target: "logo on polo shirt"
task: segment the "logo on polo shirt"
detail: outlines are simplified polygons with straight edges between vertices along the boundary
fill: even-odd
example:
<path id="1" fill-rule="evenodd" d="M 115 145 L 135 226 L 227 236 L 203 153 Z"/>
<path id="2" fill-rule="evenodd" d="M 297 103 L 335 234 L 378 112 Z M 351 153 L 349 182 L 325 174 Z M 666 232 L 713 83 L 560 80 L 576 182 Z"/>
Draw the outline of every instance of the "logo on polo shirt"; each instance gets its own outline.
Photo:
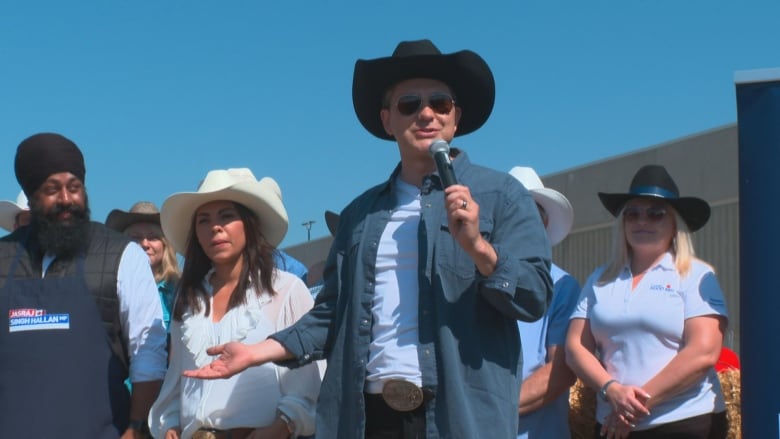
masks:
<path id="1" fill-rule="evenodd" d="M 650 290 L 655 291 L 660 291 L 668 293 L 674 292 L 674 289 L 668 284 L 664 285 L 660 284 L 650 285 Z"/>
<path id="2" fill-rule="evenodd" d="M 14 332 L 38 330 L 50 330 L 69 329 L 69 313 L 49 314 L 45 309 L 27 308 L 20 309 L 13 309 L 9 310 L 9 332 Z"/>

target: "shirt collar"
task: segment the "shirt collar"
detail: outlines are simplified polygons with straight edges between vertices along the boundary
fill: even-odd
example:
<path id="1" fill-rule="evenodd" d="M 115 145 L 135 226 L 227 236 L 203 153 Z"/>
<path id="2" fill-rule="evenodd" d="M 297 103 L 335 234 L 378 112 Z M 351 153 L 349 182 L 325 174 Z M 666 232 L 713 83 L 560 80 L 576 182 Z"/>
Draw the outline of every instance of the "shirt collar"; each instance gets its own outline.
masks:
<path id="1" fill-rule="evenodd" d="M 452 147 L 451 149 L 453 157 L 452 163 L 454 172 L 458 181 L 460 181 L 465 169 L 470 166 L 470 161 L 466 152 L 460 149 Z M 382 188 L 383 192 L 392 192 L 395 181 L 401 171 L 401 163 L 399 162 Z M 441 184 L 437 175 L 435 178 L 436 184 L 436 188 L 441 189 Z"/>
<path id="2" fill-rule="evenodd" d="M 672 271 L 676 270 L 676 268 L 673 254 L 669 251 L 664 253 L 662 258 L 647 270 L 647 272 L 651 272 L 658 268 L 667 271 Z M 630 261 L 627 261 L 623 268 L 623 272 L 628 275 L 631 274 Z"/>

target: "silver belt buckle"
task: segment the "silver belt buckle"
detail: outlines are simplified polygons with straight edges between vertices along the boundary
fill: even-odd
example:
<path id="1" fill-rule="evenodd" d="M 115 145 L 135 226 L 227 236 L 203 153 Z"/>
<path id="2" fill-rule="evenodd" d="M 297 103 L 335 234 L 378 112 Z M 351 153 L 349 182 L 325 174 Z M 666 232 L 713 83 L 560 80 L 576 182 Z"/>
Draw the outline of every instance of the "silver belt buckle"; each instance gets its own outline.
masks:
<path id="1" fill-rule="evenodd" d="M 397 411 L 405 412 L 412 411 L 420 407 L 423 403 L 423 394 L 422 389 L 413 383 L 404 380 L 396 379 L 392 379 L 385 382 L 382 391 L 382 395 L 383 399 L 388 406 Z"/>

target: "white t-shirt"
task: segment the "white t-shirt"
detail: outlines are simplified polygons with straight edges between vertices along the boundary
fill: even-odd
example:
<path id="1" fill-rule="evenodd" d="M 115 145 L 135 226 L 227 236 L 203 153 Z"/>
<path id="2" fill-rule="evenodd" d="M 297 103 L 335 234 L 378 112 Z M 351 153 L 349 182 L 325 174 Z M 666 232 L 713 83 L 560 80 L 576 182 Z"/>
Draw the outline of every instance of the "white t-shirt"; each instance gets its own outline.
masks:
<path id="1" fill-rule="evenodd" d="M 390 379 L 403 379 L 421 386 L 422 381 L 417 348 L 419 341 L 418 307 L 419 303 L 418 264 L 418 230 L 421 209 L 419 188 L 396 179 L 396 184 L 398 203 L 381 237 L 377 255 L 376 268 L 376 285 L 372 309 L 373 318 L 372 339 L 369 348 L 369 359 L 367 366 L 366 391 L 370 393 L 381 393 L 384 382 Z"/>
<path id="2" fill-rule="evenodd" d="M 711 267 L 699 260 L 693 260 L 688 275 L 682 278 L 676 269 L 671 253 L 667 253 L 657 264 L 649 269 L 635 289 L 631 289 L 632 275 L 628 266 L 624 267 L 616 279 L 604 285 L 595 285 L 604 268 L 599 268 L 590 276 L 581 293 L 578 305 L 571 318 L 588 318 L 602 364 L 613 378 L 626 385 L 642 386 L 666 366 L 682 347 L 684 323 L 689 318 L 708 315 L 727 316 L 723 293 Z M 698 382 L 679 394 L 653 408 L 650 415 L 637 424 L 637 430 L 708 413 L 724 411 L 725 406 L 717 374 L 713 368 Z M 602 423 L 611 409 L 609 403 L 597 400 L 597 420 Z"/>

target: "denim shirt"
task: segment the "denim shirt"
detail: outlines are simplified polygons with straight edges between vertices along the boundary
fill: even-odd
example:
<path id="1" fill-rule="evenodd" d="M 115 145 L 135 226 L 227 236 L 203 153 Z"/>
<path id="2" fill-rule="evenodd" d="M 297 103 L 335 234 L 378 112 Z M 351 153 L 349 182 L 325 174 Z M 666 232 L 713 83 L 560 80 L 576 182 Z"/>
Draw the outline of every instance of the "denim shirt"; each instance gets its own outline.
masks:
<path id="1" fill-rule="evenodd" d="M 486 277 L 479 274 L 473 261 L 449 233 L 442 189 L 437 176 L 428 176 L 423 183 L 418 247 L 419 261 L 419 336 L 418 353 L 423 386 L 431 389 L 435 396 L 426 406 L 427 438 L 515 438 L 517 431 L 517 408 L 522 364 L 520 343 L 516 320 L 532 321 L 541 318 L 552 296 L 550 269 L 551 250 L 533 199 L 521 184 L 508 174 L 473 165 L 461 151 L 452 164 L 458 181 L 468 186 L 480 209 L 480 232 L 495 248 L 498 258 L 494 273 Z M 318 438 L 363 438 L 365 423 L 364 385 L 371 338 L 372 312 L 378 243 L 396 204 L 393 181 L 400 171 L 399 165 L 388 181 L 366 191 L 341 212 L 339 227 L 326 262 L 323 287 L 312 310 L 291 327 L 271 336 L 293 354 L 295 359 L 281 363 L 291 368 L 326 357 L 327 366 L 317 406 L 316 434 Z"/>

